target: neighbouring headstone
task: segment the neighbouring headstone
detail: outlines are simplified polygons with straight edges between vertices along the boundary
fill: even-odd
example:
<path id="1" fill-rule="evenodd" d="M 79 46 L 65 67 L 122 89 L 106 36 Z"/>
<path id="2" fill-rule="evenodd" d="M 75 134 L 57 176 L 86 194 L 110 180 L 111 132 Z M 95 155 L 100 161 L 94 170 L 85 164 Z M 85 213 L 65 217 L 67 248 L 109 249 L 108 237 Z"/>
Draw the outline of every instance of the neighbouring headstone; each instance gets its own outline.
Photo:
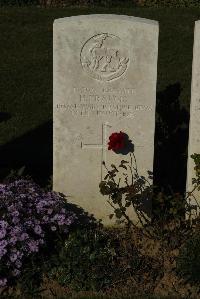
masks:
<path id="1" fill-rule="evenodd" d="M 153 171 L 154 137 L 157 69 L 158 41 L 158 23 L 147 19 L 118 15 L 87 15 L 62 18 L 55 20 L 53 33 L 54 55 L 53 69 L 54 93 L 53 98 L 54 106 L 53 111 L 54 135 L 53 189 L 66 195 L 69 201 L 81 207 L 89 213 L 94 215 L 98 219 L 102 219 L 103 224 L 110 225 L 114 224 L 115 218 L 111 220 L 108 216 L 113 210 L 99 191 L 99 184 L 107 172 L 102 164 L 103 160 L 109 168 L 112 163 L 119 165 L 120 161 L 129 159 L 127 155 L 117 154 L 107 149 L 108 137 L 114 132 L 125 132 L 134 145 L 139 174 L 147 176 L 147 171 Z M 132 220 L 137 222 L 137 217 L 130 207 L 128 213 Z"/>
<path id="2" fill-rule="evenodd" d="M 193 54 L 192 75 L 191 94 L 190 115 L 189 138 L 188 153 L 187 182 L 187 186 L 186 191 L 191 192 L 194 187 L 192 184 L 192 178 L 196 178 L 194 167 L 195 165 L 193 159 L 190 157 L 195 153 L 200 155 L 200 21 L 196 21 L 195 24 L 194 39 Z M 190 198 L 191 205 L 197 206 L 197 203 L 200 204 L 200 191 L 196 190 Z"/>

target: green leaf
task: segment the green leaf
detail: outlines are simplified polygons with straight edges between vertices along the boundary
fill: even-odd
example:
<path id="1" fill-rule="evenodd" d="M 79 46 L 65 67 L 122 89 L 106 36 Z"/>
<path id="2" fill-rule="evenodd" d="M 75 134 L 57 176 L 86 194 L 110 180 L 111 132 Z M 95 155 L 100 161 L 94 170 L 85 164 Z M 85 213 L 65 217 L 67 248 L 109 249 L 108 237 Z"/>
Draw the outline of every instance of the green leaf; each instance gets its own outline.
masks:
<path id="1" fill-rule="evenodd" d="M 107 174 L 104 178 L 105 181 L 109 176 L 109 174 Z"/>
<path id="2" fill-rule="evenodd" d="M 107 183 L 107 182 L 102 181 L 99 185 L 100 191 L 102 195 L 109 195 L 111 192 L 110 188 Z"/>
<path id="3" fill-rule="evenodd" d="M 120 209 L 116 209 L 115 212 L 116 217 L 119 219 L 122 217 L 122 213 Z"/>
<path id="4" fill-rule="evenodd" d="M 116 189 L 116 184 L 114 182 L 110 181 L 106 184 L 110 186 L 110 188 L 114 189 L 115 187 Z"/>

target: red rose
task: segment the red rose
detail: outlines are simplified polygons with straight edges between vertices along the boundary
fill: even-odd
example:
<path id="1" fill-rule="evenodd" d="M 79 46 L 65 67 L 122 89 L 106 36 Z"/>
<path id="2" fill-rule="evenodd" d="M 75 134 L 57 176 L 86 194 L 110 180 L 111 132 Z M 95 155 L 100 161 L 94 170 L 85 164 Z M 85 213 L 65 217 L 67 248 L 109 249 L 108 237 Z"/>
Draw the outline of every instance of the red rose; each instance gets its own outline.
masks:
<path id="1" fill-rule="evenodd" d="M 125 138 L 126 134 L 120 131 L 120 133 L 118 133 L 116 132 L 111 134 L 109 138 L 108 146 L 108 150 L 114 150 L 112 151 L 121 150 L 125 147 Z"/>

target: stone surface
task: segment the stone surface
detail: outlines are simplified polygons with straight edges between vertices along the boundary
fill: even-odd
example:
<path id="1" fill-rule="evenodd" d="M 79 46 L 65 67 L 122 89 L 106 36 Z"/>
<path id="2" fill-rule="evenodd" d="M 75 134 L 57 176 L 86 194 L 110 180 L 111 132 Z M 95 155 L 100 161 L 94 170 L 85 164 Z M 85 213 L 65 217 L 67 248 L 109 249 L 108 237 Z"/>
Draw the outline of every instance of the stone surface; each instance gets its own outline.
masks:
<path id="1" fill-rule="evenodd" d="M 53 72 L 54 88 L 53 102 L 54 138 L 53 190 L 65 193 L 69 201 L 76 204 L 108 225 L 112 225 L 116 219 L 110 220 L 108 216 L 114 211 L 107 202 L 108 198 L 101 195 L 99 191 L 99 183 L 107 173 L 102 161 L 110 168 L 111 163 L 118 165 L 122 159 L 130 161 L 130 155 L 122 153 L 117 154 L 107 149 L 108 137 L 114 132 L 124 131 L 134 145 L 139 174 L 147 176 L 147 170 L 153 171 L 154 138 L 156 89 L 158 40 L 158 22 L 134 17 L 115 15 L 88 15 L 63 18 L 55 20 L 53 36 L 54 52 Z M 128 215 L 136 222 L 137 218 L 129 207 Z"/>
<path id="2" fill-rule="evenodd" d="M 194 163 L 191 155 L 195 153 L 200 154 L 200 54 L 200 21 L 196 21 L 195 24 L 194 40 L 193 53 L 192 77 L 191 95 L 190 114 L 189 137 L 188 154 L 188 158 L 187 181 L 187 191 L 191 192 L 193 189 L 192 178 L 195 178 Z M 195 198 L 198 194 L 198 199 L 200 192 L 195 192 L 194 194 Z M 190 203 L 196 205 L 194 197 Z M 200 200 L 199 203 L 200 205 Z"/>

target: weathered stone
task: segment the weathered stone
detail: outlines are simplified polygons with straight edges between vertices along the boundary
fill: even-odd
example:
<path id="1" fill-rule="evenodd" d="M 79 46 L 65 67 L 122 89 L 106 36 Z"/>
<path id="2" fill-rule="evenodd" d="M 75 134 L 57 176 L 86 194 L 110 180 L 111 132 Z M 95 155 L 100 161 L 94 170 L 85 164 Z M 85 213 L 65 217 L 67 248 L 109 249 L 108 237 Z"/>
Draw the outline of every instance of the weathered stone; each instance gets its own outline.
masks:
<path id="1" fill-rule="evenodd" d="M 187 180 L 187 186 L 186 191 L 190 192 L 194 189 L 194 185 L 192 183 L 192 178 L 195 178 L 196 176 L 194 168 L 195 165 L 193 159 L 190 157 L 195 153 L 200 154 L 200 55 L 199 57 L 200 49 L 200 21 L 196 21 L 195 24 L 194 40 L 193 53 L 192 77 L 191 92 L 190 116 L 189 134 L 188 157 Z M 197 201 L 199 205 L 200 203 L 200 192 L 196 190 L 193 194 L 195 198 L 192 196 L 190 201 L 189 201 L 191 205 L 193 205 L 197 207 Z"/>
<path id="2" fill-rule="evenodd" d="M 66 194 L 71 202 L 79 205 L 98 219 L 102 219 L 104 224 L 114 224 L 114 217 L 111 221 L 108 216 L 113 210 L 99 191 L 99 184 L 107 172 L 102 164 L 104 160 L 109 168 L 112 162 L 117 165 L 123 160 L 130 160 L 129 155 L 117 154 L 107 148 L 108 138 L 112 133 L 122 131 L 126 133 L 134 145 L 139 174 L 147 176 L 147 171 L 153 171 L 154 136 L 157 68 L 158 36 L 158 22 L 134 17 L 115 15 L 86 15 L 57 19 L 54 23 L 54 108 L 53 116 L 54 120 L 54 163 L 53 186 L 54 190 Z M 130 207 L 128 213 L 133 221 L 137 218 Z"/>

